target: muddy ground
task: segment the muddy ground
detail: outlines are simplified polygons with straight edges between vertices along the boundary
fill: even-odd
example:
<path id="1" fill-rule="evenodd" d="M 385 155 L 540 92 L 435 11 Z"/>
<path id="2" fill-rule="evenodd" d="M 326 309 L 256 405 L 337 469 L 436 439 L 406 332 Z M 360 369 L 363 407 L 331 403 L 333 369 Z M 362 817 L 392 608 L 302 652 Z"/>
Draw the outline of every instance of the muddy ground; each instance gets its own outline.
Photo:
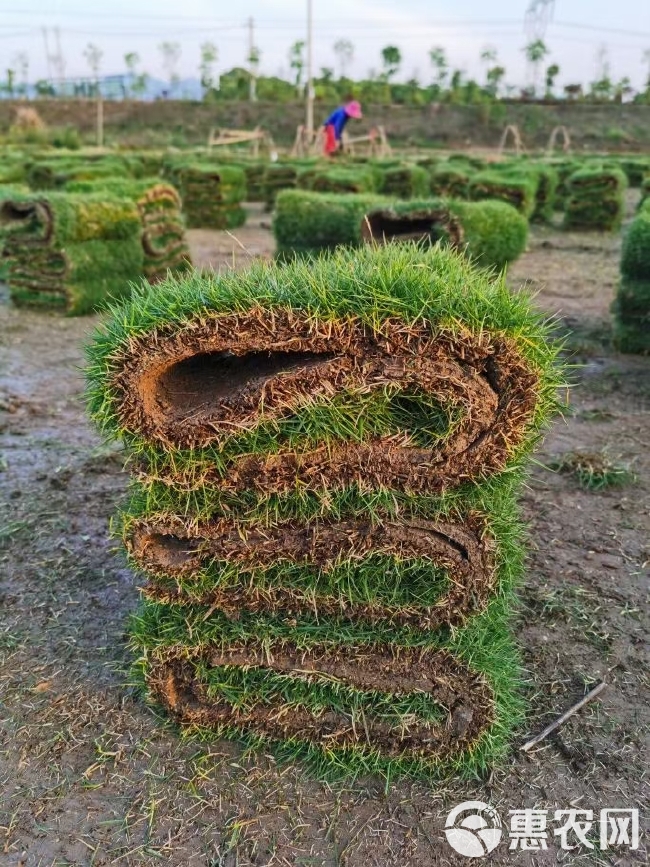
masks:
<path id="1" fill-rule="evenodd" d="M 452 852 L 442 833 L 449 808 L 469 798 L 490 802 L 507 821 L 509 809 L 637 807 L 648 817 L 647 748 L 649 726 L 648 565 L 650 558 L 650 359 L 618 355 L 609 348 L 609 307 L 617 277 L 620 238 L 543 229 L 533 231 L 529 251 L 509 272 L 514 289 L 527 280 L 538 290 L 539 305 L 571 327 L 575 382 L 565 420 L 556 422 L 537 458 L 522 505 L 530 530 L 528 567 L 516 627 L 526 671 L 530 713 L 508 760 L 486 780 L 432 786 L 403 780 L 387 787 L 375 780 L 330 787 L 310 779 L 299 767 L 281 767 L 263 753 L 245 757 L 236 745 L 218 742 L 210 746 L 180 740 L 173 727 L 142 702 L 128 684 L 125 622 L 138 600 L 137 583 L 108 534 L 109 522 L 126 490 L 120 449 L 103 444 L 85 420 L 81 396 L 82 347 L 97 320 L 15 310 L 5 299 L 0 311 L 4 343 L 0 373 L 2 436 L 0 539 L 0 865 L 171 865 L 181 867 L 243 867 L 247 865 L 409 865 L 453 865 L 470 862 Z M 205 231 L 191 232 L 196 261 L 221 267 L 272 251 L 267 218 L 257 212 L 236 237 Z M 600 492 L 582 490 L 572 476 L 551 471 L 549 464 L 571 450 L 606 452 L 615 463 L 632 466 L 639 481 Z M 494 864 L 647 864 L 647 836 L 642 836 L 639 850 L 561 852 L 552 834 L 547 852 L 509 853 L 505 840 L 487 861 Z M 527 755 L 517 749 L 528 735 L 538 732 L 602 678 L 609 684 L 600 697 Z"/>

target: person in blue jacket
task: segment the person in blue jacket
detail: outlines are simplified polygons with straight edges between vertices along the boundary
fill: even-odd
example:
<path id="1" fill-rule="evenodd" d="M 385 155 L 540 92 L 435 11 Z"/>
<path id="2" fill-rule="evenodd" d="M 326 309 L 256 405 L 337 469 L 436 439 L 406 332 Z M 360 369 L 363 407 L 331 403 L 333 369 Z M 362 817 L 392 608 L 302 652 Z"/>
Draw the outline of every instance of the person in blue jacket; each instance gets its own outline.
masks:
<path id="1" fill-rule="evenodd" d="M 347 123 L 350 118 L 360 119 L 362 116 L 361 106 L 359 102 L 355 100 L 339 107 L 331 114 L 323 124 L 325 132 L 325 142 L 324 149 L 326 155 L 330 155 L 336 152 L 341 146 L 342 134 Z"/>

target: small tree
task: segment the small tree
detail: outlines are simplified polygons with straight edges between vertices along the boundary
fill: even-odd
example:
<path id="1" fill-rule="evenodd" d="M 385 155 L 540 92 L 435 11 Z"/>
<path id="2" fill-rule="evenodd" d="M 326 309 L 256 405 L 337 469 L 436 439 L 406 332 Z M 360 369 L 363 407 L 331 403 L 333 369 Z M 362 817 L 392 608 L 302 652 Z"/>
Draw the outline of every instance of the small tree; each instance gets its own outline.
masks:
<path id="1" fill-rule="evenodd" d="M 391 77 L 396 74 L 402 61 L 401 53 L 398 47 L 390 45 L 384 47 L 381 52 L 382 63 L 384 67 L 383 77 L 387 82 Z"/>
<path id="2" fill-rule="evenodd" d="M 12 65 L 17 71 L 18 84 L 17 91 L 21 96 L 26 97 L 27 93 L 29 62 L 29 56 L 24 52 L 18 52 L 12 60 Z"/>
<path id="3" fill-rule="evenodd" d="M 549 50 L 542 39 L 537 39 L 526 45 L 524 49 L 528 62 L 531 64 L 533 71 L 533 92 L 536 93 L 540 65 L 549 52 Z"/>
<path id="4" fill-rule="evenodd" d="M 162 56 L 162 62 L 170 84 L 170 89 L 173 90 L 179 79 L 177 71 L 177 66 L 182 52 L 180 44 L 176 42 L 163 42 L 158 46 Z"/>
<path id="5" fill-rule="evenodd" d="M 16 73 L 14 69 L 8 68 L 6 71 L 6 80 L 5 84 L 3 88 L 10 98 L 14 96 L 14 92 L 15 84 Z"/>
<path id="6" fill-rule="evenodd" d="M 547 67 L 545 75 L 545 82 L 546 98 L 552 98 L 555 81 L 560 71 L 560 67 L 554 63 Z"/>
<path id="7" fill-rule="evenodd" d="M 487 82 L 486 89 L 490 96 L 497 97 L 499 86 L 506 73 L 506 69 L 501 66 L 497 65 L 488 69 L 486 75 Z"/>
<path id="8" fill-rule="evenodd" d="M 124 56 L 124 60 L 129 78 L 129 96 L 143 95 L 146 89 L 146 74 L 138 73 L 138 68 L 140 61 L 140 55 L 136 52 L 127 52 Z"/>
<path id="9" fill-rule="evenodd" d="M 642 58 L 643 62 L 648 66 L 646 83 L 646 87 L 650 90 L 650 49 L 646 49 L 643 53 Z"/>
<path id="10" fill-rule="evenodd" d="M 296 41 L 291 47 L 289 51 L 289 58 L 290 66 L 294 71 L 295 76 L 294 81 L 296 88 L 300 94 L 302 87 L 302 77 L 305 65 L 304 55 L 305 41 Z"/>
<path id="11" fill-rule="evenodd" d="M 349 40 L 344 38 L 336 41 L 334 44 L 333 48 L 338 60 L 339 68 L 339 77 L 343 78 L 347 77 L 348 69 L 354 58 L 354 44 Z"/>
<path id="12" fill-rule="evenodd" d="M 99 76 L 99 72 L 103 55 L 103 51 L 96 45 L 89 42 L 83 54 L 94 78 L 97 80 Z"/>
<path id="13" fill-rule="evenodd" d="M 429 52 L 430 61 L 435 71 L 435 82 L 439 88 L 442 88 L 447 77 L 448 73 L 448 63 L 445 50 L 439 46 L 432 48 Z"/>
<path id="14" fill-rule="evenodd" d="M 206 42 L 201 44 L 200 49 L 200 54 L 201 58 L 199 68 L 201 84 L 204 93 L 214 88 L 215 83 L 214 70 L 214 65 L 218 58 L 218 50 L 215 44 L 211 42 Z"/>

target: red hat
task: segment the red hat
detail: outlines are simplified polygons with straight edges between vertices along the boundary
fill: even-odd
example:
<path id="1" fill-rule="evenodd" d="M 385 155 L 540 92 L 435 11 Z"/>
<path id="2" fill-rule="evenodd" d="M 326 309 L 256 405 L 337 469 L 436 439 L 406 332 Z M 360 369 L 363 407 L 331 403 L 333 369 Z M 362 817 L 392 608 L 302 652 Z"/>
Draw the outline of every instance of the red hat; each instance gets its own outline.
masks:
<path id="1" fill-rule="evenodd" d="M 353 118 L 358 119 L 362 118 L 362 112 L 360 103 L 355 100 L 348 103 L 344 106 L 346 112 L 349 116 Z"/>

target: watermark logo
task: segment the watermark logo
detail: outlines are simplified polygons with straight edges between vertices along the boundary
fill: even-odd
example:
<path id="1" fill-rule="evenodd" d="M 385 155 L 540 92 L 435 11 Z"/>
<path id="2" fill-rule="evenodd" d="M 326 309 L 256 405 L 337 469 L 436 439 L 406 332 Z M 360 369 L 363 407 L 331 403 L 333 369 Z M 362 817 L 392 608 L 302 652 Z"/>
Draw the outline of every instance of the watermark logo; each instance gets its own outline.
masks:
<path id="1" fill-rule="evenodd" d="M 639 812 L 637 808 L 606 808 L 601 810 L 599 816 L 590 809 L 558 809 L 554 811 L 541 808 L 509 810 L 510 823 L 508 837 L 510 851 L 537 851 L 549 849 L 551 845 L 566 851 L 581 848 L 585 850 L 623 848 L 634 850 L 639 849 Z M 468 801 L 456 806 L 448 815 L 445 826 L 445 833 L 448 841 L 455 851 L 468 858 L 480 858 L 486 856 L 498 846 L 504 833 L 500 817 L 494 808 L 482 801 Z"/>
<path id="2" fill-rule="evenodd" d="M 501 819 L 493 807 L 481 801 L 468 801 L 456 806 L 449 814 L 446 821 L 445 832 L 449 844 L 460 854 L 469 858 L 483 857 L 493 851 L 500 842 L 502 834 L 502 826 Z"/>

